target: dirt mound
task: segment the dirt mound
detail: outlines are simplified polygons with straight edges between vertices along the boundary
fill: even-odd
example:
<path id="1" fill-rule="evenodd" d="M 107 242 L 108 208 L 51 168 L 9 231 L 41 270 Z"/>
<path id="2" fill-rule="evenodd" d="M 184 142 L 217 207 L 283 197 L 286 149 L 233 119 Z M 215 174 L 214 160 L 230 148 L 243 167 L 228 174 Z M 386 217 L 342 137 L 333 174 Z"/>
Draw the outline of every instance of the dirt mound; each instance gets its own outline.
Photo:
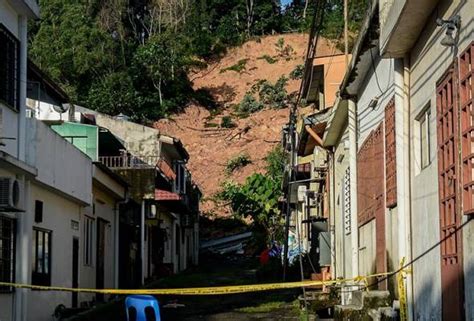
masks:
<path id="1" fill-rule="evenodd" d="M 247 91 L 259 80 L 267 80 L 273 83 L 283 75 L 287 77 L 299 65 L 303 63 L 307 42 L 307 34 L 290 34 L 270 36 L 248 42 L 240 47 L 231 49 L 225 56 L 205 69 L 190 74 L 194 89 L 206 89 L 221 106 L 218 114 L 196 104 L 191 104 L 181 113 L 155 123 L 155 127 L 167 134 L 180 138 L 190 154 L 190 161 L 188 165 L 194 180 L 200 187 L 205 198 L 201 206 L 203 212 L 213 213 L 219 216 L 225 216 L 230 214 L 228 209 L 217 206 L 209 199 L 219 191 L 223 182 L 229 178 L 240 183 L 254 172 L 263 172 L 265 167 L 265 158 L 269 151 L 280 141 L 281 129 L 288 119 L 288 109 L 266 109 L 241 119 L 233 115 L 233 105 L 238 104 Z M 230 175 L 226 174 L 225 168 L 228 160 L 242 153 L 250 155 L 251 163 L 244 167 L 235 171 Z M 322 38 L 318 46 L 318 56 L 330 55 L 334 50 L 333 44 Z M 231 129 L 219 127 L 222 117 L 231 115 L 236 127 Z M 289 93 L 298 91 L 300 80 L 290 80 L 286 88 Z M 289 55 L 282 54 L 281 47 L 290 46 Z M 283 46 L 277 47 L 277 43 L 283 38 Z"/>

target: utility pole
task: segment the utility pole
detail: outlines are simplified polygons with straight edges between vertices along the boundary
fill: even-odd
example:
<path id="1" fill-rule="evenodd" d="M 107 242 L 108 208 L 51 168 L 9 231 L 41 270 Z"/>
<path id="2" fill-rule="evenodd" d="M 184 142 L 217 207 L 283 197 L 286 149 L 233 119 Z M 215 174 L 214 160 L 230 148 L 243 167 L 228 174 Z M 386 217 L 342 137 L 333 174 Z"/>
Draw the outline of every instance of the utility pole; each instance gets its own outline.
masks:
<path id="1" fill-rule="evenodd" d="M 348 52 L 348 0 L 344 0 L 344 47 L 345 61 L 346 71 L 347 71 L 349 63 Z"/>

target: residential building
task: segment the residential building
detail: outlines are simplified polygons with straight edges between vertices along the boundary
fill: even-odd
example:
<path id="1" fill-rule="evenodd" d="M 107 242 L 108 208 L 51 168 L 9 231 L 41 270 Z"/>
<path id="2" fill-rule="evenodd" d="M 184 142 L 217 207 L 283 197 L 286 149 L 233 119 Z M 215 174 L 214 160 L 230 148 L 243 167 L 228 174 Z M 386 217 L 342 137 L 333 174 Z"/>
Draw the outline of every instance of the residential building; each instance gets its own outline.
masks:
<path id="1" fill-rule="evenodd" d="M 131 186 L 130 192 L 131 198 L 141 205 L 140 221 L 141 231 L 141 241 L 139 250 L 142 261 L 141 272 L 142 281 L 182 271 L 193 265 L 198 264 L 199 242 L 198 224 L 199 218 L 199 204 L 201 193 L 198 187 L 192 180 L 191 174 L 186 167 L 189 155 L 180 140 L 163 134 L 153 128 L 134 123 L 119 117 L 112 117 L 76 105 L 74 113 L 93 117 L 97 125 L 108 129 L 123 142 L 127 152 L 121 156 L 106 156 L 98 158 L 102 163 L 123 177 Z"/>
<path id="2" fill-rule="evenodd" d="M 334 262 L 334 277 L 344 278 L 396 271 L 404 261 L 413 272 L 405 276 L 407 314 L 410 320 L 470 320 L 474 318 L 473 255 L 471 208 L 472 204 L 472 100 L 474 89 L 472 80 L 474 53 L 474 26 L 472 19 L 473 1 L 397 1 L 373 1 L 353 50 L 350 62 L 323 135 L 323 146 L 333 154 L 329 155 L 330 215 L 335 223 Z M 369 280 L 372 290 L 387 290 L 395 301 L 399 299 L 398 287 L 394 277 Z M 351 295 L 349 290 L 342 301 L 351 304 Z"/>
<path id="3" fill-rule="evenodd" d="M 299 249 L 306 254 L 311 262 L 313 273 L 312 278 L 323 279 L 330 279 L 332 269 L 331 248 L 331 225 L 329 214 L 328 171 L 328 158 L 330 154 L 321 143 L 331 111 L 336 98 L 336 93 L 344 76 L 345 68 L 345 56 L 340 54 L 335 47 L 333 55 L 314 58 L 309 82 L 303 88 L 302 97 L 308 106 L 300 110 L 296 127 L 297 137 L 295 138 L 297 147 L 293 162 L 293 176 L 286 178 L 285 188 L 290 190 L 290 218 L 288 224 L 290 239 L 294 240 L 293 244 L 288 245 L 291 262 Z M 289 145 L 289 137 L 284 139 L 284 145 Z"/>
<path id="4" fill-rule="evenodd" d="M 30 119 L 37 118 L 44 124 L 49 126 L 70 148 L 77 149 L 82 158 L 86 159 L 91 168 L 90 172 L 85 171 L 90 180 L 92 197 L 89 203 L 82 205 L 77 222 L 71 223 L 80 235 L 74 235 L 73 246 L 71 251 L 73 258 L 73 287 L 94 288 L 118 288 L 119 258 L 121 252 L 119 246 L 119 227 L 121 216 L 125 216 L 123 207 L 128 201 L 127 193 L 128 185 L 123 179 L 98 161 L 99 156 L 112 155 L 120 155 L 124 148 L 122 142 L 104 128 L 91 124 L 74 123 L 61 120 L 63 114 L 67 114 L 69 110 L 68 97 L 50 78 L 30 61 L 28 65 L 27 107 L 29 112 Z M 93 302 L 105 300 L 104 295 L 80 294 L 73 293 L 71 305 L 67 302 L 62 303 L 67 307 L 73 307 L 86 306 Z M 76 171 L 81 171 L 81 167 L 77 167 Z"/>

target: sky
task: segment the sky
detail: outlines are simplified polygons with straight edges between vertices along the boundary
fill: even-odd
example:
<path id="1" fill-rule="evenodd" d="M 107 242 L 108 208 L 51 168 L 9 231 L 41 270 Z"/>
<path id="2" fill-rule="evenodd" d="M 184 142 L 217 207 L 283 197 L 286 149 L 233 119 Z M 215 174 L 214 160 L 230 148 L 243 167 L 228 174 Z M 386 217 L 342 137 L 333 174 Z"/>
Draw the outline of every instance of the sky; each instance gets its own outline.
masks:
<path id="1" fill-rule="evenodd" d="M 281 0 L 281 4 L 284 6 L 285 6 L 290 3 L 291 3 L 292 0 Z"/>

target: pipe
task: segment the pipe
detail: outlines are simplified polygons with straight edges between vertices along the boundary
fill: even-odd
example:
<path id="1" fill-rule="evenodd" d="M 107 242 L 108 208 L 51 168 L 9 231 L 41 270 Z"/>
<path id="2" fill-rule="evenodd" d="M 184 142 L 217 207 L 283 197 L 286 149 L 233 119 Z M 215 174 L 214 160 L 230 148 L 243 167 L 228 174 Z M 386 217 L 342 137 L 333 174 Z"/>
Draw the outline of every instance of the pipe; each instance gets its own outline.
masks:
<path id="1" fill-rule="evenodd" d="M 289 233 L 289 229 L 291 213 L 290 201 L 291 199 L 291 191 L 292 189 L 291 184 L 288 184 L 287 189 L 286 213 L 285 222 L 285 232 L 283 260 L 283 281 L 286 281 L 288 265 L 288 250 L 289 242 L 288 244 Z M 294 119 L 292 118 L 290 122 L 289 133 L 291 142 L 290 143 L 290 150 L 289 152 L 290 156 L 289 165 L 290 165 L 288 174 L 290 183 L 294 179 L 293 175 L 294 171 L 294 166 L 295 140 L 295 136 Z"/>
<path id="2" fill-rule="evenodd" d="M 312 129 L 310 125 L 306 125 L 305 128 L 308 133 L 313 137 L 318 145 L 319 146 L 323 148 L 324 148 L 323 143 L 323 141 L 317 133 Z"/>
<path id="3" fill-rule="evenodd" d="M 410 84 L 411 80 L 410 67 L 411 62 L 410 61 L 409 55 L 405 55 L 403 62 L 403 98 L 404 122 L 406 125 L 406 129 L 404 135 L 404 146 L 410 146 L 411 128 L 410 116 L 411 112 L 410 93 Z M 405 216 L 408 223 L 408 228 L 405 232 L 407 254 L 406 252 L 407 257 L 406 262 L 412 262 L 413 252 L 411 237 L 412 231 L 411 190 L 411 155 L 412 149 L 408 148 L 405 159 L 407 166 L 406 170 L 407 170 L 406 176 L 407 182 L 406 193 L 407 191 L 407 203 Z M 408 320 L 415 320 L 414 313 L 414 295 L 413 274 L 409 273 L 406 277 L 407 283 L 407 310 Z"/>
<path id="4" fill-rule="evenodd" d="M 145 276 L 145 224 L 145 202 L 146 201 L 142 200 L 141 208 L 140 223 L 140 251 L 141 271 L 141 282 L 142 286 L 144 284 Z"/>
<path id="5" fill-rule="evenodd" d="M 329 175 L 329 186 L 332 187 L 329 191 L 330 195 L 329 195 L 331 200 L 329 204 L 330 204 L 329 215 L 329 223 L 331 239 L 330 238 L 331 246 L 331 278 L 334 279 L 337 277 L 337 269 L 336 240 L 335 225 L 336 227 L 336 210 L 335 212 L 336 204 L 335 193 L 336 189 L 335 170 L 335 150 L 334 148 L 331 150 L 327 150 L 330 157 L 331 175 Z M 333 213 L 331 216 L 331 212 Z"/>
<path id="6" fill-rule="evenodd" d="M 17 282 L 27 284 L 29 284 L 31 279 L 31 266 L 30 262 L 31 254 L 31 242 L 32 234 L 31 230 L 32 224 L 32 215 L 29 201 L 30 197 L 30 184 L 24 175 L 21 179 L 23 183 L 24 190 L 21 200 L 26 211 L 25 215 L 19 215 L 17 220 L 18 224 L 16 233 L 17 241 L 15 274 Z M 17 132 L 17 158 L 21 161 L 25 161 L 25 151 L 26 147 L 25 143 L 26 127 L 26 108 L 25 104 L 26 100 L 27 62 L 27 16 L 19 16 L 20 55 L 19 64 L 20 64 L 19 101 L 18 125 Z M 14 309 L 12 312 L 14 320 L 23 321 L 27 321 L 28 295 L 28 291 L 25 289 L 14 289 Z"/>

